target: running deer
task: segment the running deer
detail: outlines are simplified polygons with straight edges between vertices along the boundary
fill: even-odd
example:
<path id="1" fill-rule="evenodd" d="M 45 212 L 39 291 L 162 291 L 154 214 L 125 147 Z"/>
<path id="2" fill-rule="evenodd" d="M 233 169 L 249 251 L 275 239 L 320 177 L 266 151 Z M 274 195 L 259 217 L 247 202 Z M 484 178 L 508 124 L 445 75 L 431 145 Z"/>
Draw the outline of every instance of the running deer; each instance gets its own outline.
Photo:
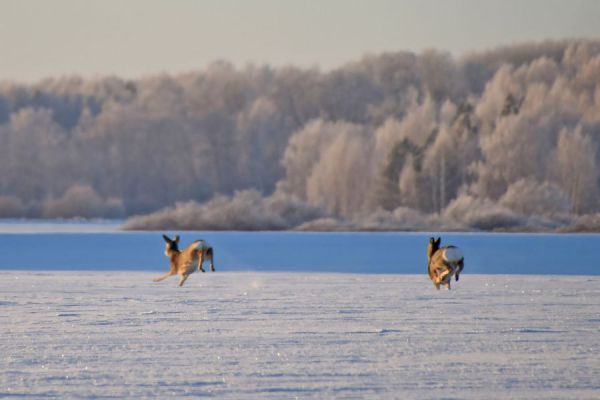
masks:
<path id="1" fill-rule="evenodd" d="M 464 257 L 463 253 L 458 247 L 452 246 L 448 246 L 440 247 L 441 240 L 440 236 L 436 241 L 432 236 L 429 241 L 427 253 L 428 259 L 428 274 L 436 289 L 440 290 L 440 285 L 444 285 L 450 291 L 450 284 L 453 274 L 458 282 L 459 276 L 464 267 Z"/>
<path id="2" fill-rule="evenodd" d="M 179 239 L 179 234 L 172 239 L 165 235 L 162 236 L 166 244 L 164 254 L 170 259 L 170 268 L 168 272 L 161 276 L 154 279 L 154 282 L 159 282 L 173 275 L 180 274 L 179 286 L 182 286 L 190 274 L 196 271 L 206 272 L 202 266 L 203 262 L 209 260 L 211 271 L 215 271 L 213 260 L 214 254 L 213 248 L 206 242 L 202 240 L 197 240 L 193 242 L 181 252 L 178 247 Z"/>

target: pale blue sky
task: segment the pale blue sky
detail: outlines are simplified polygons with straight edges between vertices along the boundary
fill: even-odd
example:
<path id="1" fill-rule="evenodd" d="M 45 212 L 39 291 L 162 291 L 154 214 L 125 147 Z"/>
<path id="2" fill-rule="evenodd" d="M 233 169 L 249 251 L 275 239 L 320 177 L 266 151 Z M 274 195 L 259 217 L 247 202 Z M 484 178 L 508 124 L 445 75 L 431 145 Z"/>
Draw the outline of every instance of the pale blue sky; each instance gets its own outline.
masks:
<path id="1" fill-rule="evenodd" d="M 419 51 L 430 47 L 447 50 L 458 56 L 466 52 L 525 41 L 579 37 L 600 38 L 600 0 L 396 0 L 237 0 L 101 0 L 96 1 L 74 0 L 37 1 L 33 0 L 0 0 L 0 80 L 34 81 L 49 76 L 79 74 L 87 77 L 112 74 L 130 78 L 163 72 L 176 73 L 198 69 L 217 59 L 229 60 L 240 67 L 250 62 L 257 64 L 313 66 L 329 69 L 359 58 L 366 53 L 404 50 Z"/>

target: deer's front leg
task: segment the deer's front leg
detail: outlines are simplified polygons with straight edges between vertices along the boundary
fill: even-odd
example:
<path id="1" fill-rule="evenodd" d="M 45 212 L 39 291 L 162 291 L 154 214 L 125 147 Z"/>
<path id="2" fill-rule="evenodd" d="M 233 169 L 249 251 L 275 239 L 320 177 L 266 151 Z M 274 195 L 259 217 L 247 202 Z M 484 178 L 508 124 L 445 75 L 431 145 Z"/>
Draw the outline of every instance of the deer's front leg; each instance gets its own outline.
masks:
<path id="1" fill-rule="evenodd" d="M 170 271 L 157 278 L 153 279 L 154 282 L 159 282 L 175 274 L 173 271 Z"/>
<path id="2" fill-rule="evenodd" d="M 446 266 L 446 268 L 443 272 L 439 273 L 438 277 L 438 281 L 440 282 L 444 282 L 449 274 L 451 274 L 453 270 L 452 268 Z"/>
<path id="3" fill-rule="evenodd" d="M 187 279 L 189 275 L 190 274 L 183 274 L 179 283 L 180 288 L 182 286 L 183 286 L 184 283 Z"/>

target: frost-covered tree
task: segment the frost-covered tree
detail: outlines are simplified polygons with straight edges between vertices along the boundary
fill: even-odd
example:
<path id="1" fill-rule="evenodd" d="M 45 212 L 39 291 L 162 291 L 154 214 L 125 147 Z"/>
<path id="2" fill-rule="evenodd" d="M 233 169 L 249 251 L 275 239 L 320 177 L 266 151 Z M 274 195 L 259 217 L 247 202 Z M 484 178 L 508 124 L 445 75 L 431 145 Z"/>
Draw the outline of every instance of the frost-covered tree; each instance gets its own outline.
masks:
<path id="1" fill-rule="evenodd" d="M 591 141 L 590 137 L 583 134 L 581 126 L 577 126 L 574 130 L 563 129 L 560 133 L 557 150 L 556 157 L 558 164 L 560 184 L 563 189 L 568 195 L 572 212 L 576 214 L 594 211 L 598 211 L 598 168 L 596 150 L 596 145 Z"/>
<path id="2" fill-rule="evenodd" d="M 567 40 L 510 45 L 458 57 L 440 50 L 371 54 L 327 72 L 314 68 L 255 66 L 237 67 L 225 61 L 214 62 L 203 69 L 179 75 L 159 75 L 131 80 L 114 77 L 87 79 L 75 76 L 26 84 L 0 82 L 0 213 L 4 216 L 51 216 L 143 214 L 175 206 L 178 218 L 199 208 L 190 206 L 176 208 L 175 204 L 203 204 L 217 198 L 209 226 L 230 226 L 237 220 L 221 210 L 243 210 L 260 197 L 262 208 L 280 207 L 284 210 L 314 210 L 326 220 L 314 223 L 298 217 L 273 225 L 289 228 L 292 220 L 307 226 L 332 226 L 332 222 L 370 228 L 378 221 L 389 228 L 409 214 L 412 226 L 467 226 L 490 227 L 496 222 L 506 228 L 528 223 L 528 215 L 543 212 L 530 204 L 534 201 L 548 210 L 544 218 L 563 213 L 566 198 L 572 215 L 598 211 L 600 146 L 600 40 Z M 263 225 L 255 218 L 244 221 L 266 227 L 280 218 L 265 211 Z M 98 212 L 75 207 L 80 197 L 97 206 Z M 219 217 L 230 221 L 219 225 Z"/>

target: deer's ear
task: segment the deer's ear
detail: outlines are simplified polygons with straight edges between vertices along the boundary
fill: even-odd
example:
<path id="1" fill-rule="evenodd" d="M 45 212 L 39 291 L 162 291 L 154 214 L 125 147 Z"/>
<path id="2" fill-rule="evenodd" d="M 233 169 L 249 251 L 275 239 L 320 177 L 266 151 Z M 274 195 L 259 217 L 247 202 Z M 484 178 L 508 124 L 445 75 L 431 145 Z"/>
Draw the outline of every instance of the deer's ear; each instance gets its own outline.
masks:
<path id="1" fill-rule="evenodd" d="M 178 243 L 180 238 L 179 235 L 177 235 L 175 236 L 173 241 L 176 243 Z"/>
<path id="2" fill-rule="evenodd" d="M 434 238 L 432 237 L 430 237 L 429 242 L 430 244 L 434 244 L 435 242 Z"/>
<path id="3" fill-rule="evenodd" d="M 436 239 L 436 244 L 439 246 L 441 243 L 441 237 L 438 237 L 437 241 Z"/>
<path id="4" fill-rule="evenodd" d="M 172 242 L 170 238 L 163 234 L 162 236 L 164 240 L 166 243 L 170 243 Z"/>

